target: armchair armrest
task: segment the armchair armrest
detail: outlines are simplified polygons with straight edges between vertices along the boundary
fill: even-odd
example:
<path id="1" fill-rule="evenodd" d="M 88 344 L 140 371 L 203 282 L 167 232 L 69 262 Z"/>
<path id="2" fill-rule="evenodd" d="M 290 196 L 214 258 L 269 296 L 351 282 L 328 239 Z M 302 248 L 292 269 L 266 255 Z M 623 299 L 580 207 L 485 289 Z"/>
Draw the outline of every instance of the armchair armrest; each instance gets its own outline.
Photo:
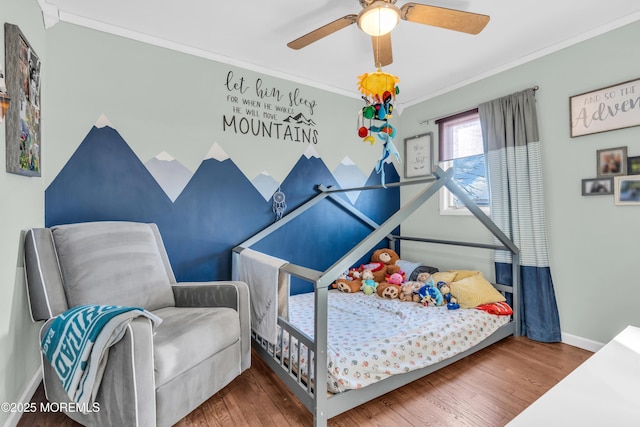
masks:
<path id="1" fill-rule="evenodd" d="M 41 353 L 43 376 L 47 401 L 54 403 L 69 403 L 69 411 L 64 411 L 68 416 L 83 425 L 127 425 L 141 427 L 147 426 L 151 427 L 156 425 L 156 407 L 153 356 L 153 334 L 151 322 L 148 318 L 139 317 L 130 322 L 122 339 L 110 348 L 106 366 L 94 406 L 85 414 L 76 409 L 65 391 L 54 369 L 46 358 Z"/>
<path id="2" fill-rule="evenodd" d="M 249 292 L 247 286 L 244 282 L 232 281 L 214 281 L 212 282 L 182 282 L 172 285 L 176 307 L 227 307 L 239 310 L 243 299 L 247 298 L 247 304 Z"/>
<path id="3" fill-rule="evenodd" d="M 240 321 L 241 335 L 242 361 L 242 370 L 250 368 L 251 354 L 251 336 L 249 289 L 246 283 L 238 281 L 214 281 L 212 282 L 182 282 L 172 285 L 176 307 L 227 307 L 232 308 L 238 312 Z"/>

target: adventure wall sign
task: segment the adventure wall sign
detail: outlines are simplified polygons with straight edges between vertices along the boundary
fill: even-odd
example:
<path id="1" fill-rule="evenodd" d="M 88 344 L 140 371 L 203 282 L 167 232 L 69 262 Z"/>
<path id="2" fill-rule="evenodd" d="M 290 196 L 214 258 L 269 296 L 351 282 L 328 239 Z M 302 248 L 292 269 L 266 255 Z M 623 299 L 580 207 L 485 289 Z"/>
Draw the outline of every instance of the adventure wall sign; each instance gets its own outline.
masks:
<path id="1" fill-rule="evenodd" d="M 571 97 L 570 102 L 571 130 L 571 137 L 580 136 L 617 129 L 640 125 L 640 79 L 637 79 Z"/>
<path id="2" fill-rule="evenodd" d="M 231 107 L 230 114 L 223 114 L 223 131 L 287 141 L 317 144 L 319 135 L 316 124 L 312 118 L 317 104 L 315 100 L 304 97 L 302 91 L 298 88 L 288 92 L 275 87 L 269 87 L 262 78 L 258 78 L 254 81 L 249 81 L 243 76 L 235 75 L 233 71 L 228 71 L 224 85 L 226 89 L 226 101 Z"/>

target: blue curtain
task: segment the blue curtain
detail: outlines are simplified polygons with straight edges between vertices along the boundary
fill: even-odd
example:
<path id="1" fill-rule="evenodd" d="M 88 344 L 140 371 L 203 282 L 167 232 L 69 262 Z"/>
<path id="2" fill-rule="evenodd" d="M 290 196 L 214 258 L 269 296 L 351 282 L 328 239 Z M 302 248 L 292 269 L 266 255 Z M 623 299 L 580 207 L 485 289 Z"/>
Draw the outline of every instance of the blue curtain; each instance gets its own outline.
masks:
<path id="1" fill-rule="evenodd" d="M 520 306 L 522 334 L 532 339 L 544 342 L 561 341 L 560 324 L 548 257 L 542 178 L 541 155 L 534 90 L 530 89 L 479 105 L 479 113 L 486 155 L 491 195 L 491 218 L 520 249 L 521 279 Z M 511 253 L 496 250 L 495 258 L 496 278 L 498 283 L 510 284 L 512 272 Z"/>

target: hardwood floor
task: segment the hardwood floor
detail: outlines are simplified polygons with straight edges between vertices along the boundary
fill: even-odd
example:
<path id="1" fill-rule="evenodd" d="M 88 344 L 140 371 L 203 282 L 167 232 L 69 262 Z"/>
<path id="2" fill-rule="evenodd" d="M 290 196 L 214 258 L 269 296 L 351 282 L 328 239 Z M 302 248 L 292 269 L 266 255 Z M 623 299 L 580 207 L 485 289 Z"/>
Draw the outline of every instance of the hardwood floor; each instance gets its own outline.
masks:
<path id="1" fill-rule="evenodd" d="M 481 427 L 503 426 L 589 357 L 591 352 L 560 343 L 547 344 L 532 341 L 522 337 L 510 337 L 439 371 L 329 420 L 330 427 L 395 426 L 458 426 Z M 233 426 L 313 426 L 313 417 L 258 356 L 254 352 L 251 368 L 178 423 L 176 427 Z M 18 426 L 69 427 L 78 425 L 62 414 L 50 413 L 23 414 Z M 39 403 L 45 399 L 41 385 L 31 401 Z"/>

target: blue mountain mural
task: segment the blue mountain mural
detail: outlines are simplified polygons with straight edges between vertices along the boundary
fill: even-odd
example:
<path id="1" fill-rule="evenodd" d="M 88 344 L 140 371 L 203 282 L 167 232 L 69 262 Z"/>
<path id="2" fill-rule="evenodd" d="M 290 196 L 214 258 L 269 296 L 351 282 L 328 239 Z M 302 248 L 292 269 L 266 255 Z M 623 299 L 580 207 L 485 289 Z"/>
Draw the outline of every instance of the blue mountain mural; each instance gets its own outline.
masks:
<path id="1" fill-rule="evenodd" d="M 255 245 L 255 249 L 303 266 L 323 271 L 332 265 L 373 230 L 327 198 L 303 214 Z M 310 149 L 302 156 L 282 183 L 281 188 L 287 198 L 287 205 L 294 209 L 318 194 L 316 187 L 320 183 L 327 187 L 341 188 L 321 158 Z M 376 212 L 371 219 L 378 220 L 383 218 L 381 222 L 387 219 L 395 210 L 390 211 L 395 201 L 396 211 L 399 204 L 399 192 L 391 191 L 386 193 L 379 193 L 377 198 L 366 213 Z M 312 285 L 308 282 L 292 278 L 291 294 L 313 291 Z M 362 259 L 357 261 L 356 265 L 369 260 L 370 253 Z M 342 193 L 337 194 L 349 203 L 347 197 Z M 387 176 L 391 179 L 395 176 L 391 173 Z M 397 180 L 395 168 L 391 165 Z"/>
<path id="2" fill-rule="evenodd" d="M 399 209 L 400 205 L 400 192 L 399 187 L 389 187 L 367 190 L 361 192 L 354 206 L 364 213 L 370 218 L 380 224 L 385 221 Z M 399 182 L 399 176 L 393 164 L 391 163 L 384 163 L 385 177 L 385 183 Z M 364 186 L 378 186 L 382 185 L 381 176 L 373 170 Z"/>
<path id="3" fill-rule="evenodd" d="M 345 157 L 338 166 L 334 169 L 333 174 L 342 188 L 355 188 L 364 186 L 367 179 L 367 177 L 349 157 Z M 360 191 L 346 192 L 345 194 L 353 204 L 354 204 L 360 194 Z"/>
<path id="4" fill-rule="evenodd" d="M 203 161 L 181 194 L 175 202 L 170 217 L 166 219 L 167 225 L 165 232 L 164 221 L 159 224 L 176 277 L 182 280 L 199 281 L 231 277 L 231 249 L 238 244 L 269 224 L 274 219 L 270 204 L 266 203 L 260 194 L 246 177 L 230 159 L 221 160 L 210 158 Z"/>
<path id="5" fill-rule="evenodd" d="M 260 193 L 267 202 L 270 199 L 279 186 L 279 183 L 270 175 L 265 171 L 260 174 L 253 179 L 252 183 Z"/>
<path id="6" fill-rule="evenodd" d="M 180 281 L 228 280 L 231 276 L 231 254 L 232 248 L 276 220 L 272 208 L 272 200 L 267 200 L 216 143 L 181 192 L 173 202 L 116 130 L 108 126 L 93 127 L 64 167 L 45 192 L 45 226 L 69 223 L 108 220 L 125 220 L 157 223 L 160 230 L 176 277 Z M 297 264 L 321 270 L 325 270 L 372 231 L 328 198 L 254 246 L 254 248 Z M 335 177 L 310 145 L 282 183 L 281 188 L 286 195 L 287 213 L 299 206 L 317 194 L 316 185 L 340 187 Z M 363 191 L 355 205 L 380 224 L 399 208 L 399 189 Z M 310 283 L 293 281 L 292 294 L 311 290 Z M 398 176 L 393 164 L 385 165 L 387 182 L 398 181 Z M 373 171 L 367 185 L 380 183 L 380 177 Z M 343 193 L 340 198 L 350 203 Z"/>
<path id="7" fill-rule="evenodd" d="M 154 178 L 163 189 L 169 198 L 174 202 L 191 178 L 193 174 L 189 169 L 173 158 L 167 152 L 162 152 L 144 164 Z"/>
<path id="8" fill-rule="evenodd" d="M 152 222 L 158 213 L 171 209 L 171 201 L 143 164 L 116 130 L 107 126 L 100 128 L 94 126 L 64 167 L 45 191 L 45 226 L 69 223 L 105 220 L 132 220 L 144 222 Z"/>

